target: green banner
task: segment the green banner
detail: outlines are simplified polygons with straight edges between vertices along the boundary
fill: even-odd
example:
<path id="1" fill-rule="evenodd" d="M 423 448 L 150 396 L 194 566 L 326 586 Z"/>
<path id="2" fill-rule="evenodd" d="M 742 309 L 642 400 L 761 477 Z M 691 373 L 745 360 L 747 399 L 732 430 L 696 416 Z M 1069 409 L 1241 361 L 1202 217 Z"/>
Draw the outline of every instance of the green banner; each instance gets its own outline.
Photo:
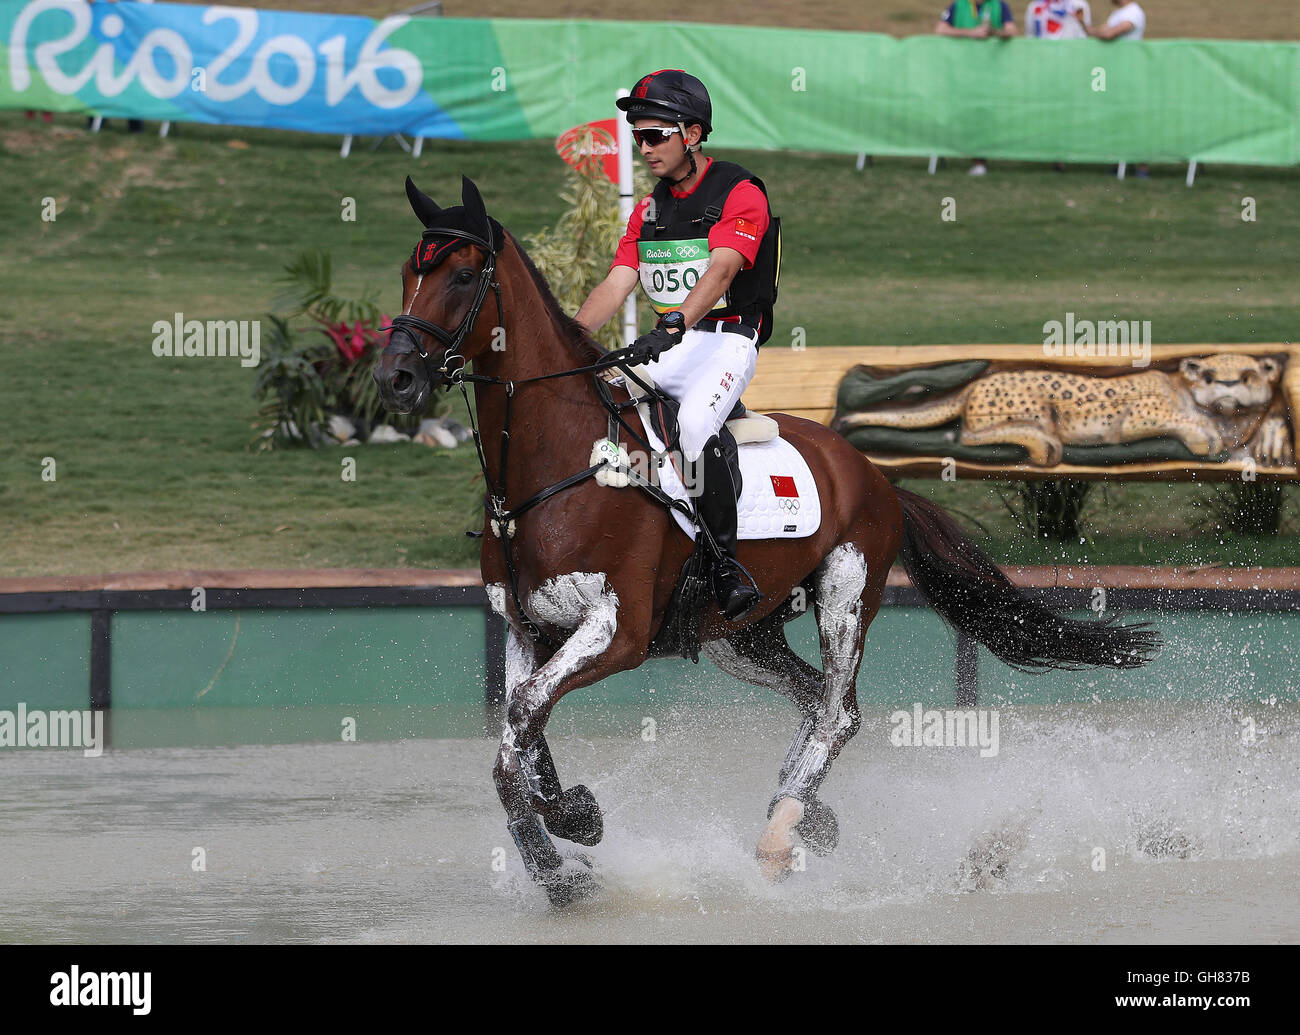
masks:
<path id="1" fill-rule="evenodd" d="M 718 146 L 898 155 L 940 155 L 1052 161 L 1204 161 L 1275 165 L 1300 164 L 1300 43 L 1176 40 L 1103 43 L 1097 40 L 963 39 L 655 22 L 373 18 L 159 3 L 86 4 L 85 0 L 0 0 L 0 106 L 345 133 L 402 133 L 435 138 L 498 140 L 555 137 L 576 124 L 613 116 L 616 92 L 658 67 L 686 68 L 707 83 L 714 101 L 714 142 Z"/>

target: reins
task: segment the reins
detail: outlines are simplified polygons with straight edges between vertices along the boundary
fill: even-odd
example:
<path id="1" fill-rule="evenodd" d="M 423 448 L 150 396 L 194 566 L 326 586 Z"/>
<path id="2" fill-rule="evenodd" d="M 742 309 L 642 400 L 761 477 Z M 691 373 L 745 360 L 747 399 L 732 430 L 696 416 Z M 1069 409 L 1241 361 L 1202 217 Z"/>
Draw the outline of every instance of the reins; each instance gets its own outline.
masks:
<path id="1" fill-rule="evenodd" d="M 417 331 L 432 335 L 446 347 L 442 365 L 436 372 L 461 389 L 471 424 L 472 435 L 485 484 L 484 508 L 489 516 L 489 527 L 501 542 L 512 596 L 521 624 L 532 639 L 556 650 L 560 645 L 527 614 L 519 594 L 517 573 L 510 546 L 518 517 L 556 495 L 596 475 L 598 471 L 614 462 L 608 458 L 537 492 L 515 508 L 505 509 L 512 406 L 516 389 L 520 386 L 592 373 L 599 399 L 609 414 L 609 439 L 616 443 L 619 426 L 650 453 L 653 447 L 624 420 L 621 412 L 638 404 L 634 397 L 623 403 L 615 401 L 600 373 L 615 367 L 650 395 L 662 398 L 662 392 L 623 366 L 633 357 L 630 347 L 608 352 L 593 364 L 518 380 L 465 372 L 466 360 L 459 350 L 477 320 L 489 288 L 495 291 L 498 310 L 498 327 L 505 329 L 500 283 L 495 277 L 497 252 L 492 241 L 461 230 L 439 229 L 433 235 L 458 237 L 483 248 L 488 257 L 481 271 L 472 306 L 454 333 L 415 315 L 403 314 L 393 317 L 391 326 L 380 330 L 402 330 L 412 339 L 432 385 L 436 371 Z M 505 387 L 506 401 L 500 451 L 500 481 L 493 485 L 471 401 L 465 383 Z M 630 481 L 665 507 L 678 509 L 692 520 L 696 518 L 691 509 L 630 469 L 625 472 Z M 697 523 L 706 536 L 704 525 Z"/>

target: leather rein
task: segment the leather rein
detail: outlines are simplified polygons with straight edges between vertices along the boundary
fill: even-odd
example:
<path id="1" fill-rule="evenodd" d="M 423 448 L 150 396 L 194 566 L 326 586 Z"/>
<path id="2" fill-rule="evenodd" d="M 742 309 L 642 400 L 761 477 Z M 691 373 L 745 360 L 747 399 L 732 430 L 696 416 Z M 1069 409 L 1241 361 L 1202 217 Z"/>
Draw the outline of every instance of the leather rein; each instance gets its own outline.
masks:
<path id="1" fill-rule="evenodd" d="M 653 397 L 662 398 L 663 392 L 626 369 L 633 350 L 625 348 L 608 352 L 594 364 L 514 381 L 491 376 L 465 372 L 466 360 L 459 350 L 476 323 L 489 289 L 495 292 L 498 311 L 498 327 L 504 329 L 504 315 L 500 284 L 496 276 L 497 250 L 493 241 L 463 230 L 439 228 L 424 235 L 458 238 L 481 247 L 487 255 L 469 311 L 454 332 L 409 313 L 393 317 L 390 326 L 379 330 L 402 331 L 413 341 L 432 385 L 438 375 L 460 388 L 465 401 L 485 486 L 484 507 L 493 534 L 501 541 L 512 596 L 521 624 L 530 637 L 554 650 L 561 645 L 527 614 L 519 594 L 518 575 L 511 548 L 517 518 L 542 502 L 594 476 L 602 468 L 614 462 L 608 458 L 543 489 L 514 508 L 506 509 L 506 483 L 513 398 L 517 386 L 583 374 L 592 374 L 599 399 L 609 414 L 609 439 L 616 442 L 620 427 L 652 454 L 654 448 L 623 419 L 622 411 L 637 406 L 636 398 L 618 403 L 599 373 L 614 367 Z M 505 387 L 506 405 L 500 448 L 500 484 L 493 485 L 471 401 L 465 383 Z M 662 489 L 628 469 L 629 480 L 666 508 L 677 509 L 695 521 L 691 508 L 667 495 Z M 423 335 L 431 335 L 446 347 L 441 366 L 436 368 L 424 346 Z"/>

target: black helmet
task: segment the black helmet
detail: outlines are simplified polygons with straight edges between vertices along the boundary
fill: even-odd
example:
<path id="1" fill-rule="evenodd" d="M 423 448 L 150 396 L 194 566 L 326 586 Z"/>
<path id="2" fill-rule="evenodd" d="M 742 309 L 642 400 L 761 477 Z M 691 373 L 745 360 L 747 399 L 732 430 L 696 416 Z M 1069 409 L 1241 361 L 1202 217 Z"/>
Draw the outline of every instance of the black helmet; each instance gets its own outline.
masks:
<path id="1" fill-rule="evenodd" d="M 700 80 L 680 69 L 667 69 L 650 73 L 639 80 L 629 96 L 616 101 L 617 108 L 626 112 L 627 121 L 631 123 L 639 119 L 647 118 L 702 125 L 704 140 L 711 131 L 712 106 L 707 90 Z"/>

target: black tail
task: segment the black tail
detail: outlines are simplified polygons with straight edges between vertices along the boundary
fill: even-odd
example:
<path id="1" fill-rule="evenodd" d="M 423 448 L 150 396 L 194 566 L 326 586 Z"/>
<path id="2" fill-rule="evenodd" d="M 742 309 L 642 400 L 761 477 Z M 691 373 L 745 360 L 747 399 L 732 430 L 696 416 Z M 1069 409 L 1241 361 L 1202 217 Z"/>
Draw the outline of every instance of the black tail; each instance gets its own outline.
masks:
<path id="1" fill-rule="evenodd" d="M 1031 673 L 1054 669 L 1076 670 L 1089 667 L 1136 668 L 1148 663 L 1160 650 L 1160 637 L 1148 624 L 1116 625 L 1114 619 L 1086 621 L 1073 620 L 1023 594 L 964 534 L 953 519 L 937 505 L 907 490 L 896 489 L 905 520 L 900 560 L 923 599 L 951 625 L 975 638 L 1009 666 Z"/>

